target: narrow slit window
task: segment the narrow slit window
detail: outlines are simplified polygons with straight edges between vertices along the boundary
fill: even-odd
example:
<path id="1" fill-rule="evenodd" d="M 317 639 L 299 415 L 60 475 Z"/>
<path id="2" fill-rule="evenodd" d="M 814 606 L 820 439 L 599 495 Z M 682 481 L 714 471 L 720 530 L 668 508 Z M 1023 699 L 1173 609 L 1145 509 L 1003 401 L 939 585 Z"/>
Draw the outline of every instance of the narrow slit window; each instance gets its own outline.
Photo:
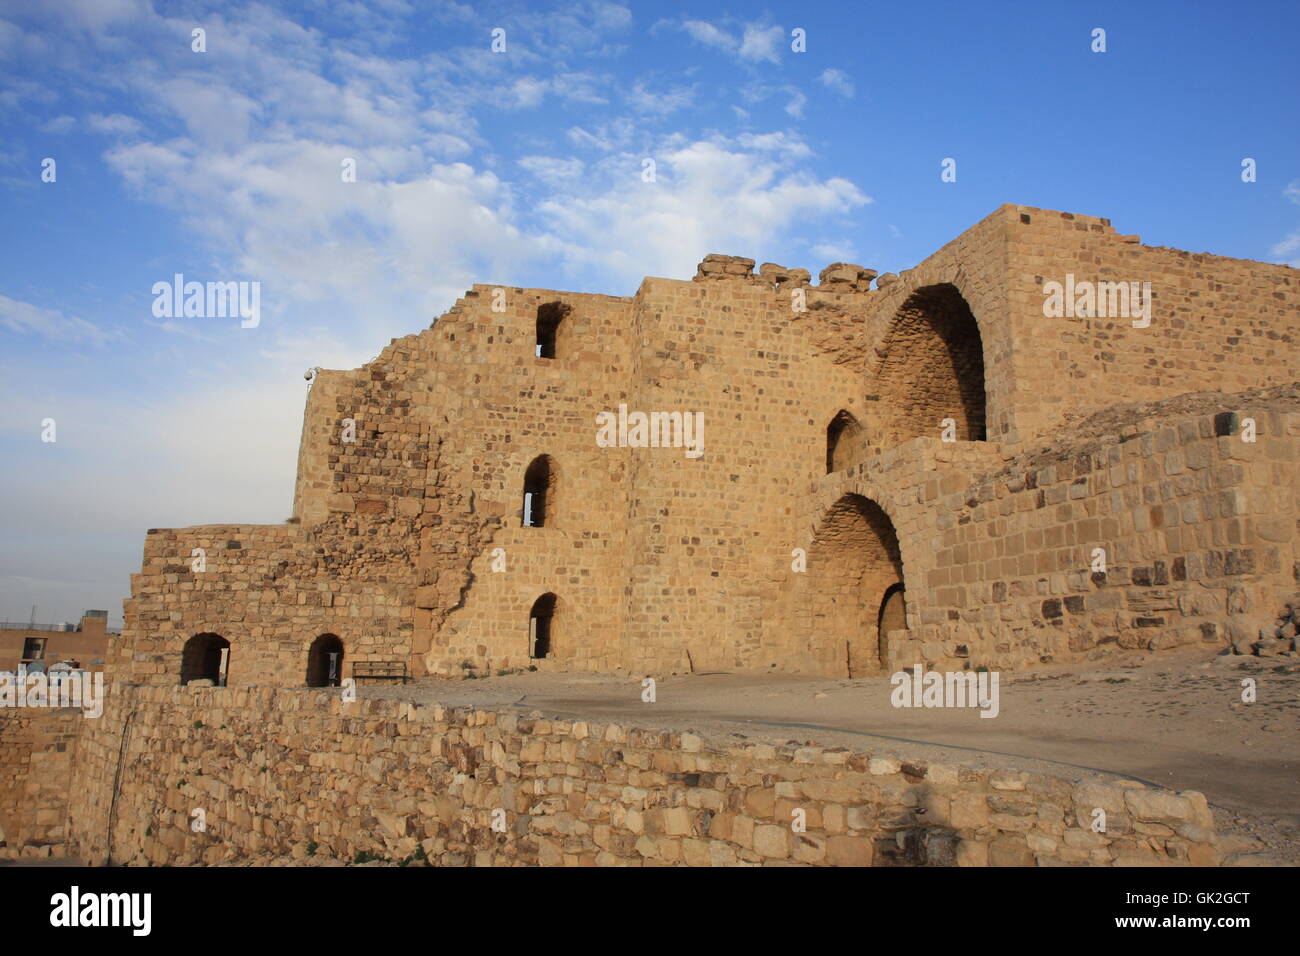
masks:
<path id="1" fill-rule="evenodd" d="M 544 455 L 534 459 L 525 472 L 522 518 L 522 526 L 527 527 L 544 527 L 551 511 L 554 486 L 554 471 L 552 462 L 549 456 Z"/>
<path id="2" fill-rule="evenodd" d="M 540 358 L 551 359 L 557 358 L 557 340 L 561 324 L 571 308 L 557 301 L 540 306 L 537 314 L 535 355 Z"/>

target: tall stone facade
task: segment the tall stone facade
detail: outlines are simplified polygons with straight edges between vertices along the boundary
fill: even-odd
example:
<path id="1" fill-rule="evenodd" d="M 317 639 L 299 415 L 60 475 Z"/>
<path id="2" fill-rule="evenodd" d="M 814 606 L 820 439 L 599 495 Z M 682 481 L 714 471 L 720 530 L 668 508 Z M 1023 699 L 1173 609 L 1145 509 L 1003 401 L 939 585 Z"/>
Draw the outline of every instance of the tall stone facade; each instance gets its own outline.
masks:
<path id="1" fill-rule="evenodd" d="M 162 685 L 201 676 L 235 685 L 320 683 L 322 649 L 332 648 L 338 677 L 358 663 L 405 663 L 414 675 L 544 667 L 647 673 L 734 668 L 866 677 L 920 661 L 939 668 L 1014 668 L 1128 647 L 1223 644 L 1271 620 L 1297 586 L 1300 286 L 1293 268 L 1142 245 L 1100 219 L 1006 204 L 912 269 L 896 276 L 836 263 L 813 285 L 806 270 L 709 255 L 692 281 L 648 277 L 630 298 L 477 284 L 427 331 L 395 340 L 361 370 L 319 372 L 307 398 L 292 519 L 283 525 L 151 529 L 112 663 L 121 679 Z M 1150 314 L 1116 314 L 1117 289 L 1050 317 L 1044 305 L 1052 282 L 1077 289 L 1085 282 L 1150 283 Z M 667 447 L 623 447 L 600 430 L 605 412 L 625 419 L 635 445 L 636 413 L 655 414 Z M 703 422 L 700 448 L 678 447 L 676 424 Z"/>

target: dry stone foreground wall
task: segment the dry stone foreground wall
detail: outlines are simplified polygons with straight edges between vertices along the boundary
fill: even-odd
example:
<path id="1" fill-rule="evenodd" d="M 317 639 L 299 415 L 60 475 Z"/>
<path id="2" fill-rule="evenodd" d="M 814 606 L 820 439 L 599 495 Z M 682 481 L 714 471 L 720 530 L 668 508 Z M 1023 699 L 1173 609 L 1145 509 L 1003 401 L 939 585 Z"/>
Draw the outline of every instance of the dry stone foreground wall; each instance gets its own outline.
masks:
<path id="1" fill-rule="evenodd" d="M 837 749 L 742 744 L 677 733 L 376 699 L 344 704 L 336 694 L 252 688 L 114 687 L 104 719 L 86 722 L 70 800 L 71 841 L 88 863 L 219 864 L 286 858 L 419 860 L 445 866 L 530 865 L 1218 865 L 1214 819 L 1201 793 L 1176 794 L 1113 778 L 1073 780 L 1035 773 L 975 770 Z M 1099 811 L 1105 814 L 1105 834 L 1092 830 Z"/>

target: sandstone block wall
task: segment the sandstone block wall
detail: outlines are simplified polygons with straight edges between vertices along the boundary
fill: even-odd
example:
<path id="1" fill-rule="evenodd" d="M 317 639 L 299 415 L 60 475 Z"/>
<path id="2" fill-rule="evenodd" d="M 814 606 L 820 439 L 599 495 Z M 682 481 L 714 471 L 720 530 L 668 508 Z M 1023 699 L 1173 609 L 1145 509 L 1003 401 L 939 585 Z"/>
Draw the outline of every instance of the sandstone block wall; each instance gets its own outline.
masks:
<path id="1" fill-rule="evenodd" d="M 1051 434 L 1069 412 L 1093 412 L 1118 402 L 1153 401 L 1197 391 L 1235 392 L 1297 381 L 1295 356 L 1300 345 L 1300 275 L 1287 266 L 1139 244 L 1137 236 L 1118 236 L 1108 220 L 1028 207 L 1004 206 L 996 215 L 1003 219 L 1007 246 L 1008 324 L 1019 353 L 1015 402 L 1023 436 Z M 1066 316 L 1048 319 L 1043 316 L 1044 283 L 1063 280 L 1067 272 L 1087 281 L 1150 282 L 1154 301 L 1149 328 L 1134 328 L 1130 318 Z"/>
<path id="2" fill-rule="evenodd" d="M 114 642 L 113 676 L 128 674 L 143 682 L 179 683 L 182 646 L 195 635 L 215 633 L 231 643 L 227 680 L 233 683 L 273 682 L 298 687 L 306 682 L 308 651 L 312 641 L 321 634 L 335 634 L 344 640 L 348 662 L 407 657 L 413 624 L 414 558 L 404 559 L 415 539 L 408 518 L 365 523 L 345 515 L 310 530 L 297 526 L 204 526 L 182 529 L 151 530 L 147 536 L 141 575 L 133 575 L 133 596 L 125 604 L 124 640 Z M 205 570 L 194 571 L 194 548 L 204 550 Z M 355 547 L 365 534 L 367 545 Z"/>
<path id="3" fill-rule="evenodd" d="M 65 854 L 69 840 L 68 823 L 72 775 L 78 741 L 86 721 L 80 709 L 0 710 L 0 858 L 39 857 Z"/>
<path id="4" fill-rule="evenodd" d="M 439 865 L 1213 865 L 1218 862 L 1213 817 L 1200 793 L 1176 794 L 1113 778 L 1080 779 L 917 763 L 848 750 L 744 744 L 693 735 L 375 700 L 343 705 L 336 694 L 251 688 L 114 687 L 108 718 L 86 729 L 91 743 L 80 752 L 71 804 L 72 838 L 87 863 L 208 864 L 277 857 L 410 860 L 422 858 Z M 1106 833 L 1091 830 L 1097 807 L 1106 813 Z M 504 811 L 505 832 L 492 829 L 494 811 Z M 195 832 L 196 810 L 202 810 L 206 829 Z M 117 774 L 115 751 L 130 771 Z M 794 830 L 797 810 L 805 832 Z"/>
<path id="5" fill-rule="evenodd" d="M 1294 269 L 1142 246 L 1098 218 L 1006 205 L 900 276 L 835 262 L 811 285 L 809 271 L 732 256 L 707 256 L 693 281 L 648 278 L 631 298 L 477 285 L 429 329 L 394 341 L 361 370 L 320 372 L 307 399 L 292 522 L 283 526 L 173 529 L 151 533 L 127 609 L 122 678 L 175 684 L 186 640 L 208 630 L 230 640 L 233 682 L 302 685 L 311 642 L 327 632 L 342 639 L 348 661 L 404 660 L 415 674 L 545 667 L 657 672 L 713 668 L 783 669 L 858 677 L 916 659 L 942 666 L 1017 666 L 1134 642 L 1154 647 L 1221 637 L 1231 615 L 1252 615 L 1294 584 L 1293 486 L 1294 420 L 1268 420 L 1258 449 L 1227 455 L 1222 435 L 1204 433 L 1208 416 L 1240 412 L 1229 393 L 1295 381 L 1294 348 L 1300 324 Z M 1072 274 L 1079 280 L 1151 283 L 1152 325 L 1137 329 L 1128 316 L 1044 316 L 1044 286 Z M 703 415 L 705 451 L 598 446 L 596 414 L 627 410 Z M 1112 446 L 1082 447 L 1070 436 L 1078 416 L 1137 401 L 1160 403 L 1197 389 L 1225 393 L 1222 406 L 1181 413 L 1175 405 L 1114 428 Z M 543 457 L 551 467 L 545 526 L 522 526 L 525 475 Z M 544 661 L 530 658 L 530 615 L 554 596 L 551 649 Z M 187 572 L 190 548 L 210 541 L 208 577 Z M 1105 547 L 1113 573 L 1091 580 L 1091 547 Z M 806 574 L 793 570 L 799 548 L 809 561 Z M 538 356 L 542 325 L 556 333 Z"/>

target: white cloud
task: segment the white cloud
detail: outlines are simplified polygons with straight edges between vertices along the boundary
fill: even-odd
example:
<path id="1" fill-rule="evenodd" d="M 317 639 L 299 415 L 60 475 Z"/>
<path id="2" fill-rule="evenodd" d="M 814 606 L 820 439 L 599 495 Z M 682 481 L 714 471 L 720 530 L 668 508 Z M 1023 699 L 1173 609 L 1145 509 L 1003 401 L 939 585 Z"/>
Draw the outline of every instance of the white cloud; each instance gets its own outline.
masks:
<path id="1" fill-rule="evenodd" d="M 785 30 L 779 26 L 765 26 L 746 24 L 741 29 L 739 37 L 712 23 L 701 20 L 685 20 L 678 23 L 671 21 L 661 21 L 655 25 L 656 29 L 666 26 L 679 28 L 698 43 L 727 53 L 747 62 L 780 62 L 779 52 L 785 40 Z"/>
<path id="2" fill-rule="evenodd" d="M 608 98 L 600 91 L 609 89 L 615 85 L 614 81 L 611 77 L 607 77 L 585 72 L 580 73 L 561 73 L 554 78 L 551 85 L 556 95 L 569 102 L 598 105 L 608 103 Z"/>
<path id="3" fill-rule="evenodd" d="M 659 135 L 662 120 L 695 104 L 689 71 L 648 77 L 616 100 L 626 113 L 585 109 L 606 102 L 616 84 L 596 69 L 575 71 L 565 57 L 579 50 L 582 65 L 609 54 L 632 20 L 626 6 L 583 0 L 562 17 L 511 19 L 509 59 L 480 48 L 444 48 L 417 60 L 369 53 L 401 39 L 410 13 L 389 17 L 353 3 L 339 9 L 350 29 L 337 39 L 297 25 L 263 4 L 242 8 L 240 18 L 205 17 L 210 51 L 220 51 L 221 69 L 188 51 L 188 23 L 158 16 L 146 0 L 79 1 L 59 8 L 84 54 L 62 66 L 88 94 L 80 109 L 63 103 L 54 85 L 10 83 L 10 100 L 46 117 L 67 109 L 108 140 L 103 160 L 134 195 L 171 215 L 189 235 L 175 255 L 204 263 L 206 274 L 186 277 L 261 281 L 263 322 L 255 331 L 227 323 L 148 320 L 131 325 L 133 374 L 157 376 L 125 388 L 118 368 L 74 385 L 0 367 L 0 398 L 22 423 L 58 404 L 60 453 L 83 457 L 46 472 L 0 475 L 0 490 L 9 500 L 38 486 L 23 525 L 32 540 L 62 533 L 120 535 L 128 541 L 120 577 L 138 565 L 140 532 L 144 527 L 279 520 L 288 515 L 302 412 L 303 369 L 312 366 L 355 368 L 390 338 L 422 327 L 473 282 L 518 283 L 540 268 L 583 278 L 584 286 L 629 294 L 645 273 L 688 277 L 703 254 L 720 251 L 758 255 L 816 223 L 834 236 L 838 220 L 872 200 L 846 179 L 812 174 L 808 144 L 789 132 Z M 0 296 L 0 329 L 61 342 L 101 345 L 122 334 L 55 310 Z M 690 20 L 673 28 L 752 67 L 779 59 L 783 32 L 777 27 L 730 28 Z M 561 108 L 579 105 L 579 118 L 547 113 L 543 127 L 566 134 L 486 137 L 505 109 Z M 42 38 L 3 30 L 0 49 L 33 51 Z M 804 95 L 789 85 L 762 93 L 798 113 Z M 442 19 L 480 18 L 455 2 L 438 10 Z M 641 160 L 650 155 L 658 162 L 658 182 L 641 182 Z M 339 175 L 344 158 L 356 160 L 357 182 L 344 183 Z M 163 257 L 156 280 L 182 270 Z M 512 126 L 526 127 L 533 117 L 508 114 Z M 94 390 L 102 382 L 118 388 L 118 398 Z M 37 569 L 14 573 L 55 577 Z"/>
<path id="4" fill-rule="evenodd" d="M 855 86 L 844 71 L 833 68 L 823 70 L 819 78 L 823 85 L 829 89 L 847 98 L 853 98 L 855 94 Z"/>
<path id="5" fill-rule="evenodd" d="M 544 80 L 531 77 L 522 77 L 514 82 L 510 90 L 510 105 L 516 108 L 524 109 L 538 106 L 543 100 L 548 88 L 548 83 Z"/>
<path id="6" fill-rule="evenodd" d="M 23 433 L 5 429 L 6 456 L 23 464 L 22 473 L 0 472 L 0 488 L 8 500 L 22 499 L 24 507 L 10 517 L 8 533 L 36 538 L 73 528 L 79 540 L 112 533 L 135 539 L 131 550 L 118 558 L 125 573 L 138 563 L 140 541 L 147 527 L 185 527 L 203 523 L 275 523 L 290 515 L 305 384 L 301 376 L 305 365 L 283 368 L 283 375 L 268 381 L 263 367 L 251 376 L 217 362 L 209 367 L 191 366 L 188 381 L 179 388 L 140 390 L 128 399 L 104 396 L 78 397 L 56 387 L 27 380 L 21 394 L 15 386 L 3 389 L 5 403 L 15 411 L 13 422 L 38 422 L 47 415 L 57 420 L 57 443 L 41 446 L 35 425 Z"/>
<path id="7" fill-rule="evenodd" d="M 851 262 L 856 258 L 857 254 L 854 244 L 848 240 L 828 241 L 824 240 L 811 246 L 810 252 L 825 262 Z"/>
<path id="8" fill-rule="evenodd" d="M 735 52 L 739 49 L 740 43 L 736 38 L 728 34 L 706 21 L 689 20 L 681 22 L 680 26 L 692 39 L 704 45 L 730 52 Z"/>
<path id="9" fill-rule="evenodd" d="M 651 115 L 664 116 L 693 105 L 695 92 L 693 87 L 679 87 L 653 92 L 647 89 L 643 82 L 637 81 L 625 96 L 629 104 L 638 112 Z"/>
<path id="10" fill-rule="evenodd" d="M 744 28 L 743 38 L 737 53 L 743 60 L 779 62 L 778 50 L 784 41 L 785 35 L 784 29 L 778 26 L 764 27 L 748 25 Z"/>
<path id="11" fill-rule="evenodd" d="M 99 348 L 120 337 L 120 333 L 113 330 L 101 328 L 83 319 L 0 295 L 0 327 L 22 334 L 34 334 L 52 341 L 92 346 Z"/>
<path id="12" fill-rule="evenodd" d="M 1270 248 L 1270 254 L 1295 268 L 1300 268 L 1300 235 L 1300 231 L 1296 231 Z M 1283 196 L 1300 206 L 1300 180 L 1293 180 L 1283 189 Z"/>
<path id="13" fill-rule="evenodd" d="M 842 178 L 820 179 L 797 167 L 797 159 L 807 155 L 807 147 L 787 133 L 681 142 L 655 152 L 658 176 L 653 184 L 641 182 L 639 158 L 628 153 L 609 157 L 583 183 L 587 188 L 558 192 L 539 207 L 561 239 L 567 262 L 620 278 L 627 293 L 644 274 L 680 277 L 690 276 L 701 257 L 710 252 L 757 254 L 786 234 L 820 218 L 840 216 L 872 201 L 855 186 Z"/>
<path id="14" fill-rule="evenodd" d="M 736 136 L 734 141 L 744 148 L 758 152 L 770 152 L 784 154 L 788 159 L 812 157 L 812 151 L 802 139 L 784 131 L 764 134 L 743 133 Z"/>
<path id="15" fill-rule="evenodd" d="M 573 182 L 583 174 L 586 165 L 578 158 L 556 158 L 541 156 L 524 156 L 517 161 L 520 166 L 541 181 L 552 186 Z"/>
<path id="16" fill-rule="evenodd" d="M 75 128 L 76 124 L 75 118 L 69 115 L 62 115 L 48 121 L 41 126 L 42 131 L 53 134 L 64 134 Z"/>
<path id="17" fill-rule="evenodd" d="M 92 113 L 87 118 L 86 123 L 91 130 L 105 134 L 131 136 L 139 132 L 142 127 L 140 122 L 132 117 L 119 113 L 107 114 Z"/>
<path id="18" fill-rule="evenodd" d="M 574 127 L 566 131 L 567 138 L 577 146 L 596 149 L 606 153 L 626 147 L 630 142 L 635 131 L 632 122 L 624 117 L 609 123 L 600 125 L 593 132 L 581 127 Z"/>
<path id="19" fill-rule="evenodd" d="M 1285 239 L 1273 245 L 1270 249 L 1270 254 L 1293 267 L 1300 268 L 1300 246 L 1300 230 L 1291 234 Z"/>

